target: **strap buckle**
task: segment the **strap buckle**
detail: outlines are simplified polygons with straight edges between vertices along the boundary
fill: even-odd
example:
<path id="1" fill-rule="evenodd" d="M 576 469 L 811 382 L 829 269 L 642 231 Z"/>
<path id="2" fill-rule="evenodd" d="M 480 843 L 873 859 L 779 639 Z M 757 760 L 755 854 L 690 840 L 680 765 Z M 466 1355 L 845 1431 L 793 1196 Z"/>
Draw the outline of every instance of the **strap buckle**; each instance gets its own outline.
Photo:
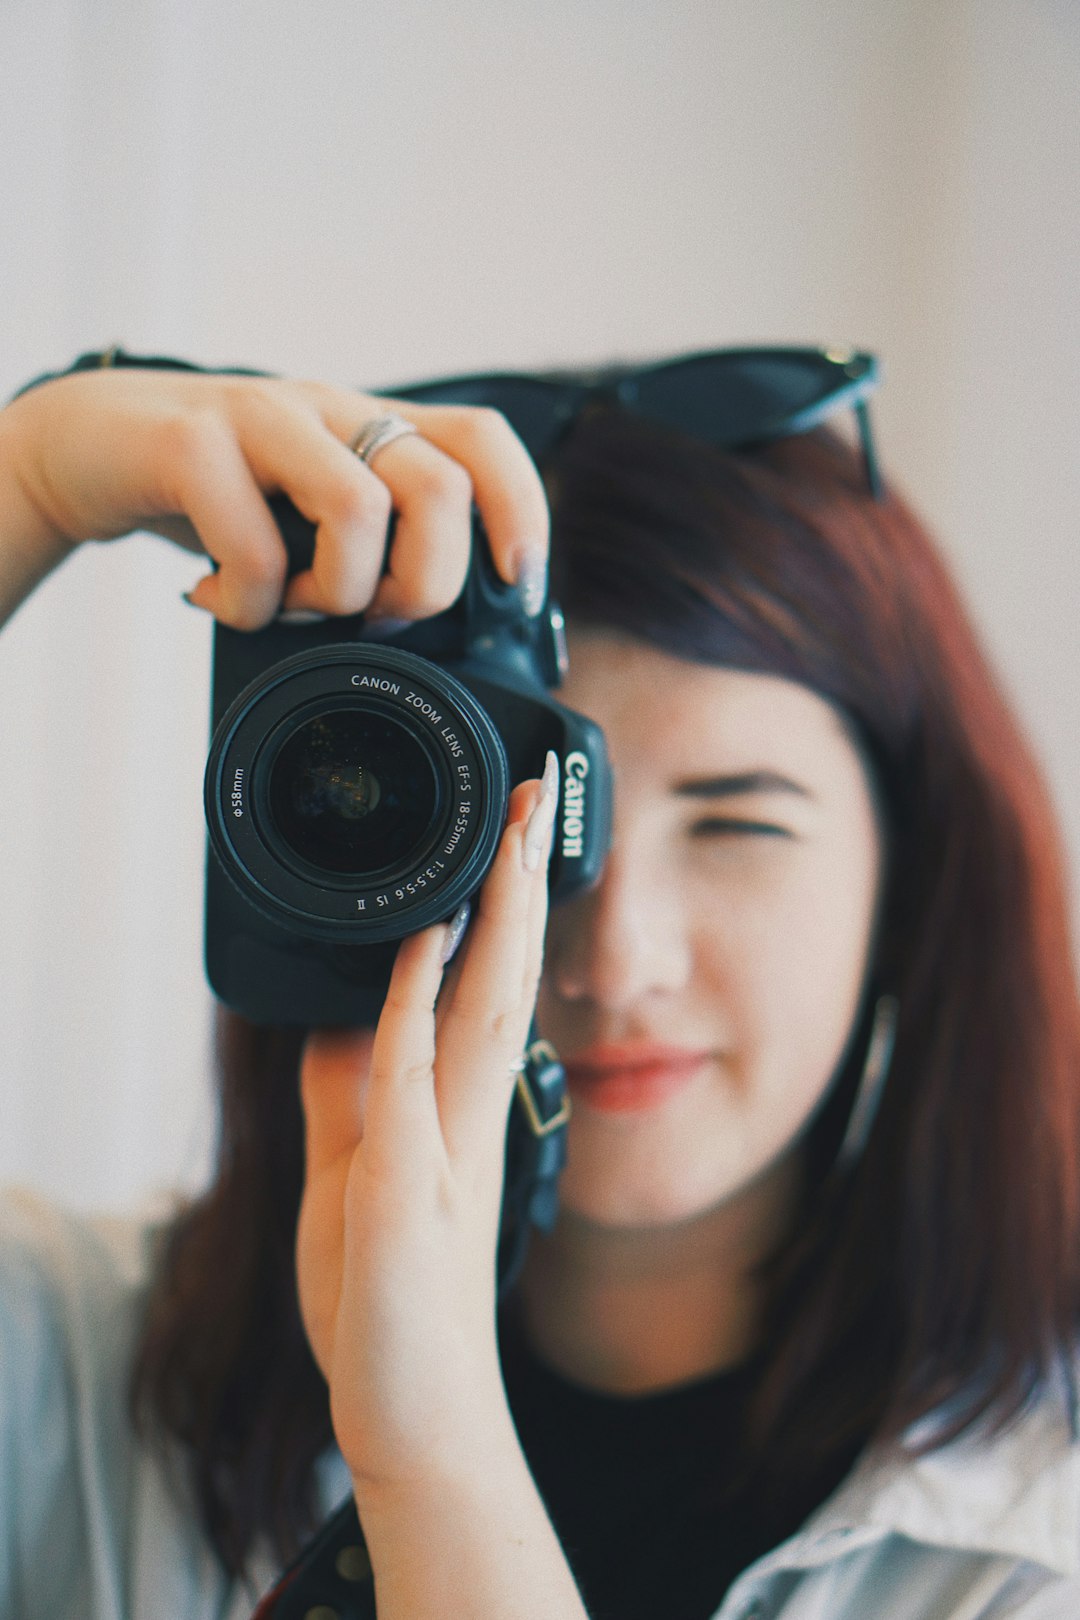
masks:
<path id="1" fill-rule="evenodd" d="M 570 1117 L 571 1105 L 566 1090 L 565 1071 L 557 1052 L 548 1040 L 537 1039 L 526 1048 L 520 1060 L 512 1067 L 516 1077 L 516 1092 L 531 1133 L 539 1139 L 547 1137 L 566 1124 Z"/>

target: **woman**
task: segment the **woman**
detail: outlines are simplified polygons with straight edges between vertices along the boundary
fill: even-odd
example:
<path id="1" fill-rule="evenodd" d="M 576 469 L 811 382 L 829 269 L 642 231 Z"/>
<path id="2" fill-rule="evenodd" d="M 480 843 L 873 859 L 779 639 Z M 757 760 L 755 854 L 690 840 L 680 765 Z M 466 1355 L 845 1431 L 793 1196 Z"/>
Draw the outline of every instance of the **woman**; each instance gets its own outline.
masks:
<path id="1" fill-rule="evenodd" d="M 34 1467 L 33 1511 L 8 1511 L 11 1609 L 17 1614 L 244 1614 L 272 1568 L 351 1487 L 374 1569 L 379 1617 L 830 1616 L 1066 1616 L 1079 1602 L 1080 1469 L 1071 1400 L 1080 1248 L 1078 1026 L 1060 851 L 1038 773 L 995 687 L 939 559 L 901 501 L 876 498 L 859 459 L 828 433 L 795 434 L 751 450 L 726 451 L 628 409 L 584 409 L 547 464 L 557 594 L 568 610 L 571 672 L 561 696 L 605 730 L 615 771 L 614 842 L 599 886 L 547 917 L 543 862 L 555 803 L 535 781 L 514 790 L 503 844 L 456 957 L 442 925 L 404 942 L 378 1030 L 294 1036 L 223 1019 L 223 1136 L 218 1178 L 156 1246 L 146 1305 L 86 1231 L 17 1210 L 2 1252 L 26 1307 L 12 1313 L 10 1454 Z M 192 600 L 231 625 L 255 629 L 284 608 L 418 618 L 450 604 L 465 577 L 470 494 L 482 512 L 498 570 L 536 607 L 545 550 L 545 497 L 529 458 L 498 415 L 407 400 L 393 406 L 414 428 L 362 463 L 345 448 L 387 402 L 313 385 L 119 370 L 46 382 L 0 414 L 0 486 L 8 515 L 0 599 L 10 610 L 79 540 L 152 526 L 218 559 Z M 519 1284 L 497 1314 L 492 1272 L 511 1072 L 536 1001 L 539 1027 L 566 1059 L 575 1103 L 558 1225 L 531 1245 Z M 282 551 L 260 493 L 279 487 L 320 525 L 314 569 L 286 584 Z M 126 1390 L 131 1366 L 143 1441 L 98 1432 L 109 1395 Z M 26 1413 L 67 1413 L 35 1449 Z M 400 521 L 381 576 L 387 515 Z"/>

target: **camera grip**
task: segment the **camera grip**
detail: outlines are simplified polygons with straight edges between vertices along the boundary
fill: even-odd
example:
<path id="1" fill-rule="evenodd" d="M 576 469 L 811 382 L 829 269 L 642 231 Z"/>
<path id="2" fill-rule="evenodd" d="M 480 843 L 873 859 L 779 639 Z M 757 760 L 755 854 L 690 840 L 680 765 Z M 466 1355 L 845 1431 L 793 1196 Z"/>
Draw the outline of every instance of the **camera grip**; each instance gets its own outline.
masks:
<path id="1" fill-rule="evenodd" d="M 290 499 L 282 493 L 268 498 L 268 504 L 284 541 L 288 557 L 288 577 L 311 568 L 314 557 L 316 527 L 304 517 Z"/>

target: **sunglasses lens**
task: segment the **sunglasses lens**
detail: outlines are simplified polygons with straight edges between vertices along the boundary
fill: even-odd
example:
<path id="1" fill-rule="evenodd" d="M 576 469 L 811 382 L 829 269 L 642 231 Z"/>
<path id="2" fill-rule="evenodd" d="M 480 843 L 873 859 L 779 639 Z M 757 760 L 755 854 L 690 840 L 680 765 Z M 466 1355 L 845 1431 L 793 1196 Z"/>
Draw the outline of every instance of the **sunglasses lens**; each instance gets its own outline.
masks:
<path id="1" fill-rule="evenodd" d="M 617 392 L 627 406 L 672 427 L 729 447 L 753 443 L 791 430 L 801 417 L 811 414 L 854 380 L 850 372 L 820 353 L 774 352 L 732 352 L 691 358 L 623 379 Z"/>

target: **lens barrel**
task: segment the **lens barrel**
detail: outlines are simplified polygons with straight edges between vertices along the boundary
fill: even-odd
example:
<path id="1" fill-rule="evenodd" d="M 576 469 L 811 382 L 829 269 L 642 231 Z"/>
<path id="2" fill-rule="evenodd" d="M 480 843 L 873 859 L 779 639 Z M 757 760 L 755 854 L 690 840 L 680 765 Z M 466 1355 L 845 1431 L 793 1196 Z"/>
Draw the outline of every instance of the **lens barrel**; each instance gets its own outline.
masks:
<path id="1" fill-rule="evenodd" d="M 478 887 L 492 861 L 504 824 L 510 783 L 505 747 L 489 716 L 469 690 L 443 667 L 398 648 L 354 642 L 319 647 L 277 663 L 242 692 L 224 716 L 213 737 L 205 778 L 206 813 L 213 852 L 238 890 L 266 915 L 309 937 L 359 943 L 395 940 L 444 918 Z"/>

